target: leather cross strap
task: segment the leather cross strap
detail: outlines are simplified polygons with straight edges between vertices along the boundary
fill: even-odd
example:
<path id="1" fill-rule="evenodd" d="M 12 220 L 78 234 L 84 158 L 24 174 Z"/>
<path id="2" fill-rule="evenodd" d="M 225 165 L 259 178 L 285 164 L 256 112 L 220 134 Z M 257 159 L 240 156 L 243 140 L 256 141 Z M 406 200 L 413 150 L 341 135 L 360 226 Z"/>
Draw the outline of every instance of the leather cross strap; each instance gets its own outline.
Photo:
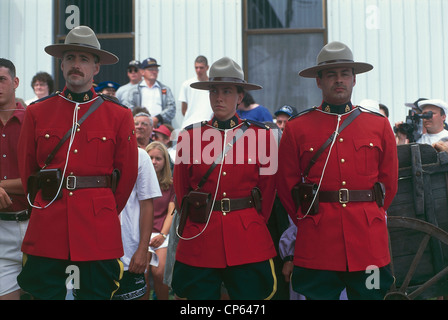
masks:
<path id="1" fill-rule="evenodd" d="M 304 178 L 306 178 L 311 168 L 316 162 L 318 158 L 323 152 L 331 143 L 333 140 L 336 133 L 336 132 L 333 132 L 332 134 L 320 148 L 312 158 L 306 169 L 303 174 Z M 357 107 L 344 121 L 337 131 L 337 135 L 338 134 L 352 122 L 355 118 L 361 114 L 361 111 Z"/>
<path id="2" fill-rule="evenodd" d="M 221 161 L 223 157 L 233 146 L 240 137 L 243 136 L 244 132 L 248 129 L 249 125 L 245 122 L 244 122 L 239 130 L 236 130 L 232 143 L 228 143 L 224 149 L 223 153 L 220 154 L 215 160 L 204 176 L 202 178 L 198 184 L 197 188 L 194 190 L 199 190 L 205 183 L 210 175 L 217 165 Z"/>
<path id="3" fill-rule="evenodd" d="M 320 202 L 338 202 L 343 204 L 350 202 L 365 202 L 376 201 L 375 194 L 373 190 L 355 190 L 341 189 L 337 191 L 319 191 L 318 196 Z"/>
<path id="4" fill-rule="evenodd" d="M 48 156 L 46 160 L 42 169 L 45 169 L 50 163 L 53 159 L 57 152 L 63 144 L 68 138 L 71 134 L 73 128 L 70 128 L 53 150 Z M 83 116 L 77 123 L 76 126 L 80 126 L 88 116 L 96 110 L 104 101 L 104 99 L 100 96 L 98 96 L 94 103 L 90 106 L 88 110 Z"/>

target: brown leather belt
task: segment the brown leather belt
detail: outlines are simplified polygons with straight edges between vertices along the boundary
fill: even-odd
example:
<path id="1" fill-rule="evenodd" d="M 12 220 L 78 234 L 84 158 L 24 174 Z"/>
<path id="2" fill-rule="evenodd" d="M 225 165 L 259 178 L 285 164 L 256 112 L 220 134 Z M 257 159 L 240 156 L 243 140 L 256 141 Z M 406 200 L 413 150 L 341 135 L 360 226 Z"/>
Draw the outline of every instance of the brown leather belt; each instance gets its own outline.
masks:
<path id="1" fill-rule="evenodd" d="M 25 221 L 29 219 L 31 217 L 27 209 L 21 211 L 15 212 L 0 212 L 0 220 L 5 221 Z"/>
<path id="2" fill-rule="evenodd" d="M 69 190 L 73 190 L 87 188 L 111 188 L 112 185 L 110 176 L 67 176 L 64 180 L 63 187 Z"/>
<path id="3" fill-rule="evenodd" d="M 343 204 L 350 202 L 366 202 L 375 201 L 375 198 L 373 190 L 349 190 L 343 188 L 337 191 L 319 191 L 319 202 L 338 202 Z"/>
<path id="4" fill-rule="evenodd" d="M 224 198 L 220 200 L 216 200 L 213 207 L 213 211 L 221 211 L 225 213 L 227 213 L 231 211 L 240 210 L 252 207 L 254 207 L 252 197 L 245 197 L 247 198 L 242 198 L 234 199 Z"/>

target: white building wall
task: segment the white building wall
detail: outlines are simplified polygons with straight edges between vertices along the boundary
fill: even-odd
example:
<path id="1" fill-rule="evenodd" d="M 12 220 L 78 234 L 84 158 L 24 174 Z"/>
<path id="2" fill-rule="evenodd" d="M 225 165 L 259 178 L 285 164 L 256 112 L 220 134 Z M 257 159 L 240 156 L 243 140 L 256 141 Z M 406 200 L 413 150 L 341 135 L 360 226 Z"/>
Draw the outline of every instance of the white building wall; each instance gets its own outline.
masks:
<path id="1" fill-rule="evenodd" d="M 38 72 L 43 71 L 53 74 L 52 58 L 44 52 L 44 47 L 53 43 L 53 0 L 0 0 L 0 57 L 8 59 L 14 63 L 20 83 L 15 95 L 25 100 L 35 97 L 31 86 L 32 77 Z"/>
<path id="2" fill-rule="evenodd" d="M 195 76 L 194 61 L 198 55 L 206 56 L 210 64 L 224 56 L 232 58 L 243 67 L 242 28 L 242 0 L 147 0 L 135 0 L 136 12 L 136 59 L 143 60 L 149 57 L 155 58 L 161 66 L 158 79 L 171 88 L 177 103 L 177 114 L 173 126 L 180 125 L 182 119 L 181 104 L 177 101 L 181 85 L 186 80 Z"/>
<path id="3" fill-rule="evenodd" d="M 444 0 L 327 0 L 328 11 L 328 41 L 341 41 L 350 46 L 354 54 L 355 60 L 371 63 L 374 67 L 373 71 L 358 76 L 353 95 L 353 103 L 359 103 L 363 98 L 373 99 L 385 104 L 389 108 L 391 115 L 391 122 L 404 120 L 409 109 L 405 107 L 404 103 L 413 102 L 419 98 L 438 98 L 448 101 L 448 62 L 445 58 L 448 53 L 448 43 L 445 38 L 448 33 L 448 23 L 444 20 L 448 13 L 448 1 Z"/>

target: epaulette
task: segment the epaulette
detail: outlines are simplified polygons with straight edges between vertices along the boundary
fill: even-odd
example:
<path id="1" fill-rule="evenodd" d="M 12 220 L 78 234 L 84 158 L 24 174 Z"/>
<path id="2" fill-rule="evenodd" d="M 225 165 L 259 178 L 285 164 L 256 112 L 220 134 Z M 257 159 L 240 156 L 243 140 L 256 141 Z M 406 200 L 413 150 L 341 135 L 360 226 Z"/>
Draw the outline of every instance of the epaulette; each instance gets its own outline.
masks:
<path id="1" fill-rule="evenodd" d="M 206 126 L 205 125 L 209 122 L 205 120 L 203 121 L 191 124 L 183 128 L 182 130 L 190 130 L 194 128 Z"/>
<path id="2" fill-rule="evenodd" d="M 357 106 L 362 112 L 366 112 L 380 116 L 385 117 L 383 114 L 377 111 L 371 110 L 367 108 L 361 106 Z"/>
<path id="3" fill-rule="evenodd" d="M 56 92 L 47 96 L 37 100 L 29 104 L 29 106 L 33 105 L 34 104 L 41 102 L 58 95 L 59 93 L 60 95 L 60 91 L 56 91 Z"/>
<path id="4" fill-rule="evenodd" d="M 315 106 L 313 107 L 312 107 L 308 109 L 304 110 L 293 116 L 292 116 L 287 120 L 289 121 L 303 115 L 308 113 L 317 109 L 317 107 Z"/>
<path id="5" fill-rule="evenodd" d="M 250 125 L 254 125 L 264 129 L 269 130 L 271 129 L 271 127 L 265 123 L 253 120 L 246 119 L 242 119 L 243 122 L 245 122 Z"/>
<path id="6" fill-rule="evenodd" d="M 103 99 L 114 103 L 118 105 L 127 109 L 130 109 L 125 105 L 120 103 L 118 99 L 115 97 L 107 95 L 100 93 L 97 95 L 103 98 Z"/>

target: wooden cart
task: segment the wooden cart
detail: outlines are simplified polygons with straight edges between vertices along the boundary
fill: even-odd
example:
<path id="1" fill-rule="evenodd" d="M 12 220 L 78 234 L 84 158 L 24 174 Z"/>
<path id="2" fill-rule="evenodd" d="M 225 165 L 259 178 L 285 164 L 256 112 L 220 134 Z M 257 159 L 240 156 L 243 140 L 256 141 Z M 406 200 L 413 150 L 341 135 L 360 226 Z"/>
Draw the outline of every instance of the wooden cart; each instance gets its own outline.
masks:
<path id="1" fill-rule="evenodd" d="M 444 152 L 439 153 L 429 145 L 417 144 L 398 145 L 399 171 L 398 192 L 387 212 L 392 262 L 391 267 L 396 280 L 390 292 L 386 295 L 385 299 L 427 299 L 442 296 L 448 296 L 448 153 Z"/>

